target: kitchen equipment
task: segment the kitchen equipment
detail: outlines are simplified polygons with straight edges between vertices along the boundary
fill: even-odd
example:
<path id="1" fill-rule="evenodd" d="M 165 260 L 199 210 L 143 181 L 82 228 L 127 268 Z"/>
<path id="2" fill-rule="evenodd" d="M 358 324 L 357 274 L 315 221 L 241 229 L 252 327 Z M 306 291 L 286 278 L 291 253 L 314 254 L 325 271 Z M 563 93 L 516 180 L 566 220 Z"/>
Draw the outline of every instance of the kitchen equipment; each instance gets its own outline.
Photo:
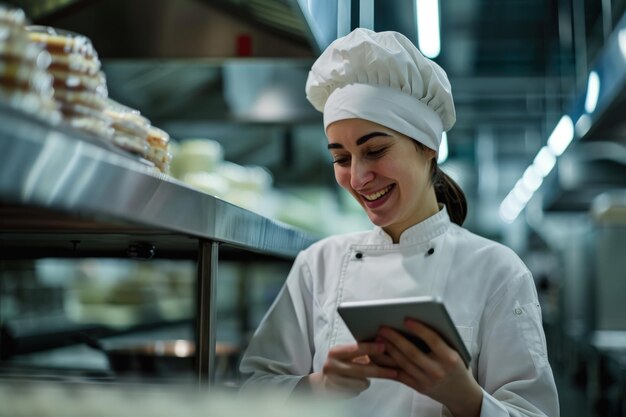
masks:
<path id="1" fill-rule="evenodd" d="M 127 375 L 134 374 L 142 376 L 176 376 L 193 373 L 195 358 L 195 342 L 181 339 L 175 340 L 141 341 L 137 342 L 118 342 L 106 344 L 84 333 L 78 336 L 85 344 L 104 353 L 107 357 L 111 369 L 118 375 Z M 216 376 L 224 378 L 231 376 L 236 367 L 239 354 L 239 348 L 232 344 L 218 342 L 215 349 L 216 365 Z"/>
<path id="2" fill-rule="evenodd" d="M 624 257 L 624 249 L 626 245 L 626 190 L 616 190 L 599 195 L 594 201 L 591 208 L 591 214 L 595 221 L 594 229 L 595 251 L 594 274 L 589 276 L 590 281 L 589 286 L 593 288 L 592 330 L 622 331 L 626 330 L 626 303 L 624 303 L 624 294 L 626 294 L 626 257 Z"/>

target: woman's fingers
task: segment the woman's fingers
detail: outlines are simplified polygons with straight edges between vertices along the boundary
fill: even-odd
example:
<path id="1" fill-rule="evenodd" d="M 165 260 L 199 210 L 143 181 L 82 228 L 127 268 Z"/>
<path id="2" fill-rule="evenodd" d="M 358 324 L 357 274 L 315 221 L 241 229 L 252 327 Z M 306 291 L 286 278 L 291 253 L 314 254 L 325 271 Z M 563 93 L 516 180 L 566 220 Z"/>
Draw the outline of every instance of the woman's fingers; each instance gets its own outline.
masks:
<path id="1" fill-rule="evenodd" d="M 351 360 L 357 357 L 367 355 L 373 355 L 382 353 L 385 349 L 384 343 L 360 343 L 356 344 L 335 346 L 330 350 L 329 355 L 336 359 L 347 361 L 347 360 Z"/>
<path id="2" fill-rule="evenodd" d="M 356 357 L 352 359 L 352 362 L 364 365 L 371 363 L 370 357 L 368 355 L 364 355 L 362 356 Z"/>
<path id="3" fill-rule="evenodd" d="M 343 376 L 363 379 L 368 378 L 393 378 L 398 374 L 395 370 L 379 366 L 369 361 L 364 361 L 363 356 L 367 355 L 367 357 L 378 355 L 384 352 L 384 344 L 380 343 L 361 343 L 363 344 L 337 346 L 330 351 L 323 370 L 324 374 L 335 374 Z"/>
<path id="4" fill-rule="evenodd" d="M 415 390 L 424 394 L 427 394 L 427 386 L 425 381 L 421 379 L 416 378 L 404 371 L 400 371 L 398 375 L 397 381 L 414 389 Z"/>
<path id="5" fill-rule="evenodd" d="M 421 391 L 422 391 L 429 385 L 429 381 L 432 377 L 428 374 L 411 360 L 402 352 L 397 347 L 390 345 L 387 349 L 390 356 L 398 365 L 398 380 Z M 441 374 L 437 371 L 437 377 Z"/>
<path id="6" fill-rule="evenodd" d="M 421 355 L 409 355 L 409 356 L 420 360 L 419 365 L 429 371 L 428 359 L 437 359 L 436 362 L 440 363 L 444 368 L 449 369 L 457 368 L 462 360 L 457 352 L 448 345 L 438 333 L 429 327 L 413 319 L 406 319 L 405 325 L 410 334 L 419 338 L 429 349 L 431 353 L 427 354 L 420 350 Z M 413 351 L 413 343 L 396 331 L 389 328 L 382 328 L 380 334 L 395 345 L 406 354 Z"/>
<path id="7" fill-rule="evenodd" d="M 372 363 L 373 363 L 379 366 L 389 368 L 394 368 L 394 369 L 398 367 L 397 363 L 386 353 L 381 353 L 383 354 L 373 355 L 369 357 Z"/>
<path id="8" fill-rule="evenodd" d="M 447 344 L 436 331 L 425 325 L 413 319 L 406 319 L 405 324 L 406 328 L 412 333 L 424 341 L 429 347 L 434 355 L 447 367 L 456 367 L 461 359 L 458 353 Z"/>
<path id="9" fill-rule="evenodd" d="M 392 379 L 397 376 L 397 371 L 393 369 L 385 368 L 372 363 L 367 364 L 363 364 L 352 362 L 346 362 L 330 358 L 329 359 L 324 366 L 323 371 L 326 374 L 334 374 L 348 377 L 364 379 L 369 378 L 383 378 Z"/>
<path id="10" fill-rule="evenodd" d="M 450 388 L 464 379 L 458 377 L 468 372 L 457 352 L 449 346 L 435 331 L 420 323 L 412 320 L 407 320 L 405 324 L 409 332 L 409 336 L 405 336 L 401 333 L 390 328 L 382 328 L 378 335 L 385 340 L 386 352 L 392 360 L 397 363 L 398 374 L 396 380 L 424 394 L 436 399 L 445 399 Z M 431 350 L 426 354 L 407 337 L 416 336 Z"/>
<path id="11" fill-rule="evenodd" d="M 432 358 L 395 330 L 388 328 L 382 328 L 379 334 L 389 342 L 385 349 L 398 364 L 400 368 L 412 374 L 417 370 L 422 373 L 425 373 L 435 380 L 443 378 L 444 374 L 443 370 L 436 360 Z"/>
<path id="12" fill-rule="evenodd" d="M 397 370 L 385 368 L 377 365 L 370 360 L 370 355 L 374 356 L 382 354 L 386 346 L 382 343 L 362 343 L 364 344 L 345 345 L 333 347 L 330 351 L 328 355 L 321 374 L 321 379 L 315 384 L 323 390 L 333 392 L 342 396 L 354 396 L 358 394 L 369 387 L 370 383 L 369 378 L 386 378 L 390 379 L 397 376 Z"/>

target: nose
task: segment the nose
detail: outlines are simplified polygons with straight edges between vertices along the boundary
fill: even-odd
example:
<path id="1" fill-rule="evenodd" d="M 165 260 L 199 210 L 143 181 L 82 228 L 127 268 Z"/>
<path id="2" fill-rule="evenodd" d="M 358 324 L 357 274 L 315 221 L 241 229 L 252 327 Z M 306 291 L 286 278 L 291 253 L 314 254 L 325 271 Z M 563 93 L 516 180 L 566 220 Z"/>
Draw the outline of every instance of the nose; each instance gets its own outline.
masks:
<path id="1" fill-rule="evenodd" d="M 355 190 L 359 190 L 363 188 L 370 182 L 374 179 L 374 174 L 368 166 L 368 164 L 353 161 L 351 165 L 351 176 L 350 181 L 351 187 Z"/>

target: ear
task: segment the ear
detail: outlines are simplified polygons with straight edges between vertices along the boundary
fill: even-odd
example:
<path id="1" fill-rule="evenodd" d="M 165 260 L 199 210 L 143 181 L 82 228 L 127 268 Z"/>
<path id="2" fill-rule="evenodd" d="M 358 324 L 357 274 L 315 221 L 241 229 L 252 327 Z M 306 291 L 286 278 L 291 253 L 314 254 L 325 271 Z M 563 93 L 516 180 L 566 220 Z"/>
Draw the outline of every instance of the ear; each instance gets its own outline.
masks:
<path id="1" fill-rule="evenodd" d="M 428 147 L 424 146 L 420 146 L 419 148 L 422 154 L 425 159 L 431 161 L 429 160 L 435 159 L 436 161 L 437 155 L 436 151 Z"/>

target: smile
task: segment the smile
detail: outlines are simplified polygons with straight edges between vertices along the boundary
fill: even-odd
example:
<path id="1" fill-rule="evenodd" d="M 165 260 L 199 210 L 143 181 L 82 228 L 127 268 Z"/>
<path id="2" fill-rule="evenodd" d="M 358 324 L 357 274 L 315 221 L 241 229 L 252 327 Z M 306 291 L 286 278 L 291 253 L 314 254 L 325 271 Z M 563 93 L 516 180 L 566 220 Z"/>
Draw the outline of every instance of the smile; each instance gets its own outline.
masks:
<path id="1" fill-rule="evenodd" d="M 369 201 L 375 201 L 379 199 L 389 192 L 394 186 L 396 184 L 391 184 L 385 188 L 375 193 L 368 195 L 363 195 L 364 198 Z"/>

